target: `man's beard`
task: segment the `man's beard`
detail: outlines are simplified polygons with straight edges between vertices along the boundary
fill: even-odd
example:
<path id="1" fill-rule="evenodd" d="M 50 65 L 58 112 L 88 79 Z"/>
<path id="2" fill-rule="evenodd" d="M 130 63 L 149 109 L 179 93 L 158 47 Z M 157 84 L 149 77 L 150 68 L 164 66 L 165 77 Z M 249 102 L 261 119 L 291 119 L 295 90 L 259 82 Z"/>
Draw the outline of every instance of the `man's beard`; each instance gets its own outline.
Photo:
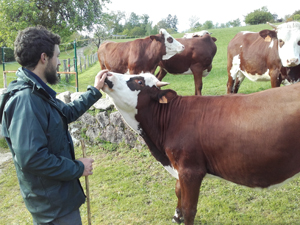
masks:
<path id="1" fill-rule="evenodd" d="M 59 81 L 59 79 L 57 75 L 56 68 L 49 62 L 45 70 L 45 76 L 46 80 L 49 84 L 54 85 L 58 83 Z"/>

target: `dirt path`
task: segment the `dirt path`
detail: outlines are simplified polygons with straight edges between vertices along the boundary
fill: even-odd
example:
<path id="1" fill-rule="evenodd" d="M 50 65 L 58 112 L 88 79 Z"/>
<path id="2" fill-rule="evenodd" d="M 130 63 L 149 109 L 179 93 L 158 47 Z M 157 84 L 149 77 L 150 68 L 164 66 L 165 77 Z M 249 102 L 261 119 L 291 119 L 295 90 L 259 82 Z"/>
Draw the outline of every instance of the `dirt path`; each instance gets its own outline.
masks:
<path id="1" fill-rule="evenodd" d="M 6 152 L 8 153 L 0 153 L 0 175 L 2 173 L 2 169 L 1 168 L 2 168 L 2 164 L 7 161 L 12 159 L 12 155 L 11 152 Z"/>

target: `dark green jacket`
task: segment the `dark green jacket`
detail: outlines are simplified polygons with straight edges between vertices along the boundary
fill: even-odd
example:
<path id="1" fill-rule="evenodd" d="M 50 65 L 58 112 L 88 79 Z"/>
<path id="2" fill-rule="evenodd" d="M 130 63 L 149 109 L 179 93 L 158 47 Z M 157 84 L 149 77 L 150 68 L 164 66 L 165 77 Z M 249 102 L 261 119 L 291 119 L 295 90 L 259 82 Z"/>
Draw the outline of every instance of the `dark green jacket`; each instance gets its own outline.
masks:
<path id="1" fill-rule="evenodd" d="M 76 120 L 94 104 L 102 95 L 96 88 L 89 86 L 87 92 L 83 93 L 79 99 L 67 104 L 57 99 L 53 99 L 29 73 L 20 68 L 17 73 L 18 79 L 9 85 L 8 90 L 21 89 L 14 94 L 6 103 L 2 119 L 2 134 L 6 139 L 12 153 L 21 191 L 23 197 L 27 208 L 31 213 L 34 219 L 38 223 L 46 223 L 63 216 L 80 207 L 85 201 L 85 196 L 78 179 L 83 174 L 84 166 L 80 161 L 75 160 L 74 151 L 74 147 L 68 129 L 68 124 Z M 33 92 L 33 89 L 47 98 L 46 100 Z"/>

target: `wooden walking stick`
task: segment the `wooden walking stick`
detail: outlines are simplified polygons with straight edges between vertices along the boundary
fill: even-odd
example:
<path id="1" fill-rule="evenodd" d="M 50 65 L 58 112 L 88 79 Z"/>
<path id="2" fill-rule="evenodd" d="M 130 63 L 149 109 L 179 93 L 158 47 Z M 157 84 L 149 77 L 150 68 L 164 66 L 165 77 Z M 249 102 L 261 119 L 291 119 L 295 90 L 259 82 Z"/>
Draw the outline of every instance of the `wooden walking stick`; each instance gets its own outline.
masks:
<path id="1" fill-rule="evenodd" d="M 89 180 L 88 176 L 85 176 L 86 191 L 87 201 L 87 211 L 88 221 L 88 225 L 91 225 L 91 217 L 90 202 L 89 186 Z M 81 142 L 82 149 L 83 153 L 83 157 L 86 158 L 86 151 L 85 144 L 83 140 L 80 140 Z"/>

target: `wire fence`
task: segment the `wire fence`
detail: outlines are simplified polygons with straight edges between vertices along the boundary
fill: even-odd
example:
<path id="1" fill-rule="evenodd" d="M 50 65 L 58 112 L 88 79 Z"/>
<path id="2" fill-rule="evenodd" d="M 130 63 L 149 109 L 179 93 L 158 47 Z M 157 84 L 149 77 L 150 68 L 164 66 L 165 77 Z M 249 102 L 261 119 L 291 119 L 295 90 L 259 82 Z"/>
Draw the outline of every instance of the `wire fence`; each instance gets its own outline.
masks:
<path id="1" fill-rule="evenodd" d="M 84 49 L 89 50 L 85 52 L 90 52 L 94 51 L 95 52 L 95 48 L 92 44 L 90 38 L 85 40 L 81 40 L 80 44 L 75 41 L 72 43 L 65 43 L 60 45 L 61 51 L 65 59 L 61 59 L 61 65 L 57 73 L 60 80 L 59 84 L 56 86 L 63 87 L 58 89 L 63 89 L 67 90 L 71 88 L 76 88 L 74 90 L 78 92 L 79 79 L 78 81 L 78 73 L 81 73 L 93 65 L 98 61 L 97 53 L 88 54 L 84 53 Z M 4 54 L 5 56 L 4 48 L 2 49 L 3 63 L 3 87 L 7 88 L 8 81 L 14 80 L 16 77 L 15 73 L 17 68 L 11 69 L 11 68 L 7 70 L 5 67 L 6 64 L 13 64 L 13 62 L 7 63 L 5 61 Z M 74 79 L 75 76 L 75 86 L 71 85 L 70 79 Z M 16 64 L 16 68 L 20 66 L 19 64 Z M 80 48 L 77 47 L 80 46 Z"/>

